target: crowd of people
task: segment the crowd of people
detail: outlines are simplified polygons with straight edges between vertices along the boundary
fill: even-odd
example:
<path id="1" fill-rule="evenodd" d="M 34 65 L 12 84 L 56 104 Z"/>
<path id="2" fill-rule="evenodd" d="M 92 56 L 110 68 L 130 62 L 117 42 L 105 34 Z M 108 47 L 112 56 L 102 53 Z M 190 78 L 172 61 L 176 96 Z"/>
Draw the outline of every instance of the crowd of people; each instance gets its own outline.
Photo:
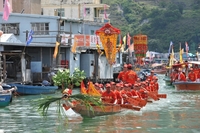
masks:
<path id="1" fill-rule="evenodd" d="M 170 75 L 171 81 L 172 82 L 179 81 L 183 81 L 183 82 L 187 81 L 194 82 L 199 82 L 200 80 L 200 67 L 199 69 L 198 65 L 193 65 L 195 66 L 188 68 L 186 65 L 186 69 L 185 67 L 184 71 L 182 67 L 177 68 L 175 67 Z"/>
<path id="2" fill-rule="evenodd" d="M 153 92 L 154 95 L 155 93 L 155 97 L 158 93 L 159 87 L 158 82 L 158 78 L 155 76 L 153 71 L 151 71 L 151 73 L 145 81 L 141 81 L 137 74 L 133 69 L 132 71 L 132 65 L 130 64 L 125 64 L 123 67 L 123 69 L 119 74 L 116 82 L 112 82 L 114 81 L 104 84 L 104 85 L 100 83 L 94 83 L 95 89 L 101 94 L 101 98 L 104 103 L 121 104 L 129 104 L 128 98 L 139 99 L 146 99 L 150 96 L 148 94 Z"/>

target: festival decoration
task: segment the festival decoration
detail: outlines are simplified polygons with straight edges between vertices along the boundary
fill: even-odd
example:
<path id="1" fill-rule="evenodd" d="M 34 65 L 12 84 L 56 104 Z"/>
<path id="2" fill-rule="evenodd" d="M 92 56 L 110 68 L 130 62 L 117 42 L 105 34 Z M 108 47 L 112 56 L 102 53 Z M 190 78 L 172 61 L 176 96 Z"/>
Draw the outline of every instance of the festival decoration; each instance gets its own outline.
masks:
<path id="1" fill-rule="evenodd" d="M 147 40 L 147 36 L 145 35 L 138 34 L 140 35 L 136 35 L 133 37 L 134 41 L 134 47 L 135 55 L 137 59 L 138 64 L 141 64 L 142 62 L 142 57 L 143 59 L 146 55 L 147 49 L 148 51 Z"/>
<path id="2" fill-rule="evenodd" d="M 109 23 L 106 23 L 105 25 L 98 30 L 96 31 L 96 35 L 98 35 L 99 36 L 103 46 L 106 56 L 107 59 L 109 64 L 112 65 L 115 63 L 116 54 L 118 51 L 118 49 L 116 47 L 118 35 L 120 34 L 120 30 L 114 27 Z M 100 52 L 100 48 L 98 43 L 97 41 L 97 46 L 98 52 Z"/>

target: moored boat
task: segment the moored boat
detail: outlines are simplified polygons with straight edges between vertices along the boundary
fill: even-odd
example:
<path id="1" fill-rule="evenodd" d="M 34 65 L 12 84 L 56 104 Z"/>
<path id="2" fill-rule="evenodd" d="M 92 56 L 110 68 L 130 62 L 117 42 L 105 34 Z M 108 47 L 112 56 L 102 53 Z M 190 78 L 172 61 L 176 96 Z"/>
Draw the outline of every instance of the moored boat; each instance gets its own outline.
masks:
<path id="1" fill-rule="evenodd" d="M 2 93 L 0 93 L 0 107 L 8 106 L 12 101 L 12 92 L 8 91 L 10 92 Z"/>
<path id="2" fill-rule="evenodd" d="M 87 107 L 83 105 L 78 104 L 77 106 L 76 104 L 76 106 L 72 108 L 75 112 L 80 114 L 82 116 L 91 117 L 98 116 L 109 115 L 121 112 L 122 110 L 122 109 L 120 105 L 115 105 L 109 104 L 101 106 L 103 107 L 99 106 L 95 106 Z"/>
<path id="3" fill-rule="evenodd" d="M 55 93 L 58 88 L 58 86 L 47 85 L 47 86 L 40 84 L 32 84 L 30 85 L 18 83 L 9 83 L 9 85 L 14 86 L 18 87 L 17 88 L 16 92 L 19 94 L 26 95 L 30 95 L 45 94 L 50 94 Z"/>
<path id="4" fill-rule="evenodd" d="M 17 90 L 17 87 L 12 87 L 7 90 L 2 89 L 0 92 L 0 107 L 4 107 L 9 105 L 12 101 L 12 92 Z"/>
<path id="5" fill-rule="evenodd" d="M 175 86 L 176 90 L 189 91 L 200 91 L 200 82 L 174 82 L 173 85 Z"/>

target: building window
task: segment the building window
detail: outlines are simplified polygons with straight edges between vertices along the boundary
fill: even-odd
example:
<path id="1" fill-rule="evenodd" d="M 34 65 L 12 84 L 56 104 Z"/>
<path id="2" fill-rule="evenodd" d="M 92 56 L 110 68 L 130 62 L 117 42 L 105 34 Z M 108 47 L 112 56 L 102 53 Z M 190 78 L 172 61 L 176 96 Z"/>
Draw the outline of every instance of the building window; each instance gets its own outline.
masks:
<path id="1" fill-rule="evenodd" d="M 0 30 L 4 31 L 3 32 L 8 34 L 8 33 L 16 35 L 19 35 L 19 23 L 8 23 L 4 24 L 0 24 Z"/>
<path id="2" fill-rule="evenodd" d="M 85 11 L 86 11 L 86 15 L 89 15 L 90 13 L 90 8 L 86 8 Z"/>
<path id="3" fill-rule="evenodd" d="M 49 23 L 32 23 L 31 26 L 32 31 L 33 30 L 35 35 L 49 35 Z"/>
<path id="4" fill-rule="evenodd" d="M 54 10 L 54 15 L 57 16 L 65 17 L 65 13 L 64 8 L 59 8 Z"/>
<path id="5" fill-rule="evenodd" d="M 94 35 L 94 30 L 91 30 L 91 35 Z"/>

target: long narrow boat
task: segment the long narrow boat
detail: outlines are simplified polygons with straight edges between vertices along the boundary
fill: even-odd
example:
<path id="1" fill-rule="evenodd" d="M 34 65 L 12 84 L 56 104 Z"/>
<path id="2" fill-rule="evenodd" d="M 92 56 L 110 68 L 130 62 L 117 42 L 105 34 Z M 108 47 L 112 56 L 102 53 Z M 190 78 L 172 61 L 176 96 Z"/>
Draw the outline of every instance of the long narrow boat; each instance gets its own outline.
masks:
<path id="1" fill-rule="evenodd" d="M 175 86 L 176 90 L 189 91 L 200 91 L 200 82 L 174 82 L 173 85 Z"/>
<path id="2" fill-rule="evenodd" d="M 12 92 L 11 91 L 4 93 L 0 93 L 0 107 L 8 106 L 12 101 Z"/>
<path id="3" fill-rule="evenodd" d="M 91 117 L 98 116 L 109 115 L 121 112 L 122 110 L 121 106 L 119 105 L 105 105 L 101 107 L 99 106 L 93 106 L 89 108 L 86 107 L 86 106 L 78 104 L 77 106 L 76 104 L 76 106 L 72 108 L 75 112 L 80 114 L 82 116 Z"/>
<path id="4" fill-rule="evenodd" d="M 41 84 L 33 84 L 29 85 L 18 83 L 9 83 L 9 85 L 14 86 L 18 87 L 17 88 L 16 92 L 19 94 L 24 95 L 31 95 L 46 94 L 50 94 L 55 93 L 58 88 L 58 86 L 52 86 L 48 85 L 50 86 L 45 86 Z"/>

